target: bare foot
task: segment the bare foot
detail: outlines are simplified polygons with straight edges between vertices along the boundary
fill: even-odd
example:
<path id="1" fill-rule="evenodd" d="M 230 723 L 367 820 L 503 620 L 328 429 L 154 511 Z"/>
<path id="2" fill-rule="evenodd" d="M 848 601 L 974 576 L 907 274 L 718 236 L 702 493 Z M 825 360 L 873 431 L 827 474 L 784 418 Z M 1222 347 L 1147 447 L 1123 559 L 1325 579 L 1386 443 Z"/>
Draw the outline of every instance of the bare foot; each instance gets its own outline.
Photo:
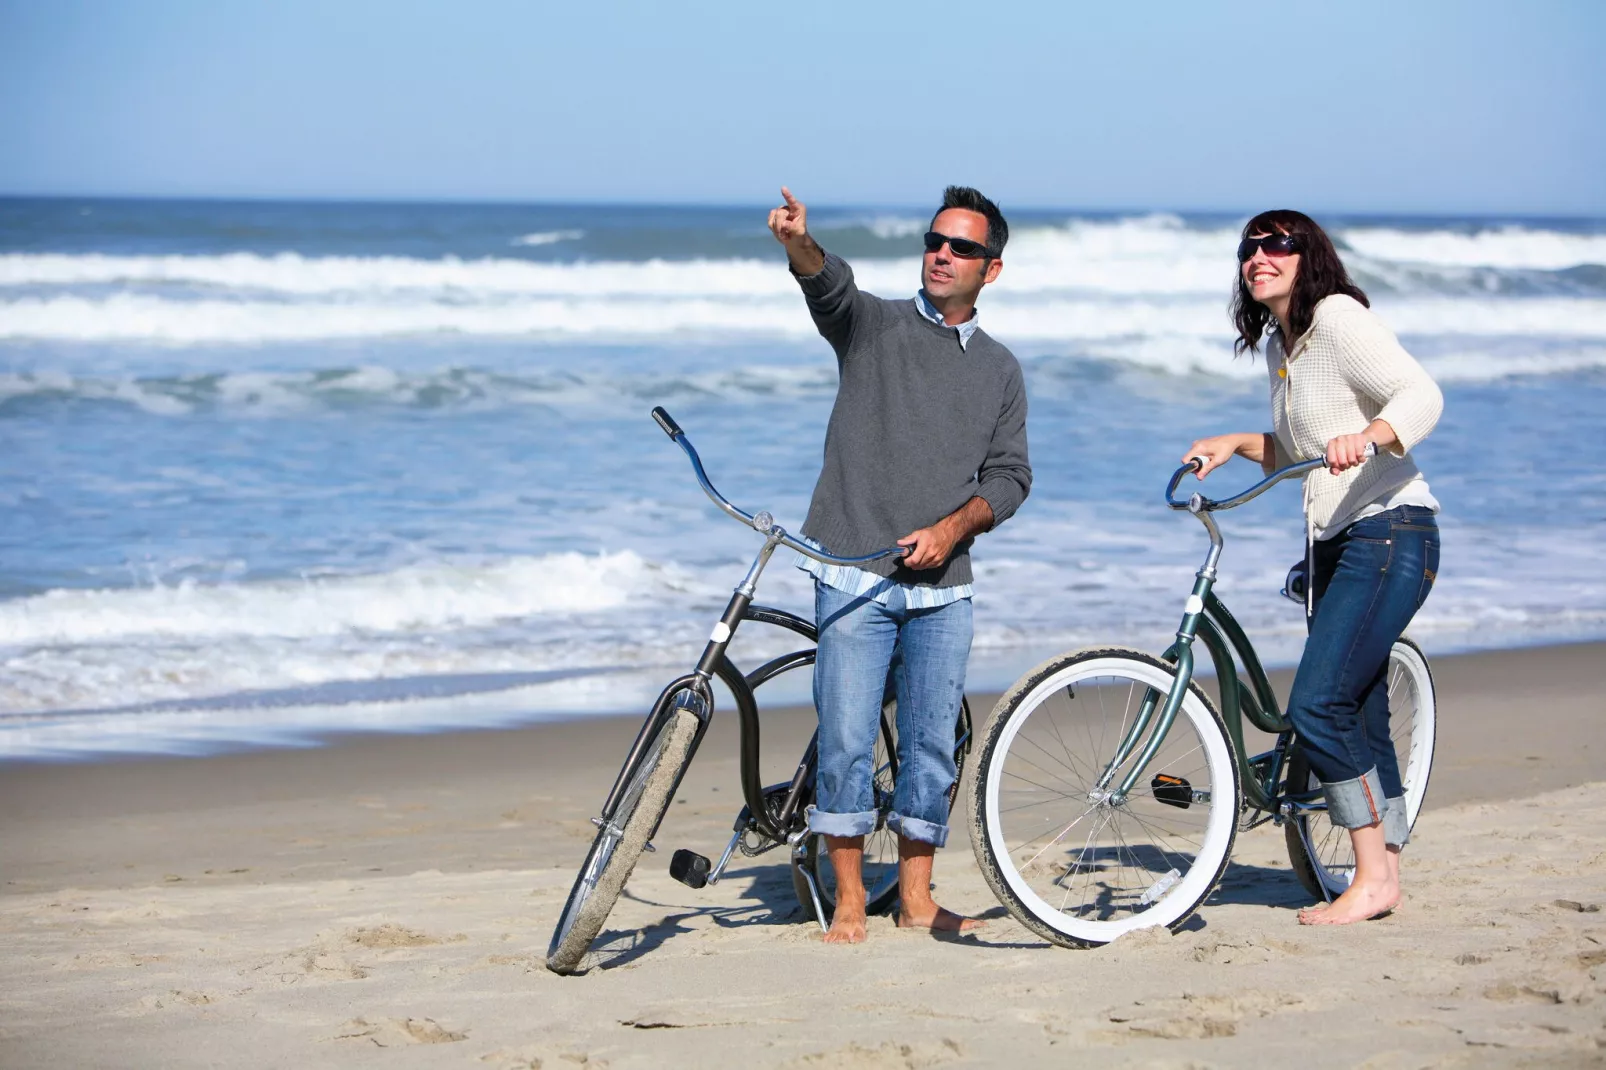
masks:
<path id="1" fill-rule="evenodd" d="M 939 906 L 933 901 L 928 899 L 923 903 L 899 907 L 898 928 L 921 928 L 936 932 L 966 932 L 980 927 L 985 923 L 980 919 L 964 917 Z"/>
<path id="2" fill-rule="evenodd" d="M 866 907 L 864 901 L 846 902 L 839 900 L 834 911 L 831 925 L 823 940 L 829 944 L 854 944 L 863 943 L 867 937 Z"/>
<path id="3" fill-rule="evenodd" d="M 1300 911 L 1298 921 L 1305 925 L 1343 925 L 1378 918 L 1392 911 L 1401 902 L 1401 893 L 1397 882 L 1379 881 L 1353 884 L 1332 903 L 1313 906 Z"/>

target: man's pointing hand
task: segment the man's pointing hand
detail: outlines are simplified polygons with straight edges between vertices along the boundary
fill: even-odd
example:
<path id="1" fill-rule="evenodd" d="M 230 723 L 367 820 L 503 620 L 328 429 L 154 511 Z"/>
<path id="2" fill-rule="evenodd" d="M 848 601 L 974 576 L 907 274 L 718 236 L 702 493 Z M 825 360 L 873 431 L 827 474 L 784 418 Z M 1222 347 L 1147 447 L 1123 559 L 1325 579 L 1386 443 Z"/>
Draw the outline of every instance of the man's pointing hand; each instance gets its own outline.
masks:
<path id="1" fill-rule="evenodd" d="M 783 186 L 781 190 L 784 202 L 783 206 L 772 209 L 769 215 L 768 225 L 777 240 L 790 247 L 794 243 L 804 238 L 807 234 L 806 222 L 807 212 L 806 206 L 796 199 L 788 188 Z"/>

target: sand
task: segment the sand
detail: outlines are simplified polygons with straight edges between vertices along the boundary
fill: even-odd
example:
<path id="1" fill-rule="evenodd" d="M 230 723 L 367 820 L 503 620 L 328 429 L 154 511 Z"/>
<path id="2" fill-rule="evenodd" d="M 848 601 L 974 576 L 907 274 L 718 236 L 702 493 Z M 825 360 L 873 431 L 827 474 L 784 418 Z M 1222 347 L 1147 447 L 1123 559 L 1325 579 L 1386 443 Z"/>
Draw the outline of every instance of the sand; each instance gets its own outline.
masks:
<path id="1" fill-rule="evenodd" d="M 663 829 L 610 920 L 595 969 L 562 979 L 541 966 L 551 927 L 593 830 L 589 823 L 636 723 L 608 718 L 510 731 L 338 739 L 318 749 L 0 769 L 0 1067 L 380 1066 L 597 1067 L 691 1066 L 862 1067 L 1101 1065 L 1116 1067 L 1606 1066 L 1606 701 L 1596 680 L 1606 647 L 1586 644 L 1436 659 L 1442 734 L 1427 807 L 1406 860 L 1407 904 L 1391 918 L 1348 929 L 1299 928 L 1293 914 L 1307 899 L 1290 871 L 1278 828 L 1242 834 L 1221 890 L 1181 932 L 1146 931 L 1094 952 L 1051 948 L 1014 923 L 989 896 L 958 823 L 936 870 L 943 903 L 990 919 L 977 934 L 938 940 L 873 918 L 867 945 L 826 948 L 797 905 L 779 853 L 737 862 L 721 885 L 693 892 L 667 877 L 667 854 L 677 846 L 715 854 L 738 807 L 733 720 L 718 721 Z M 787 773 L 812 725 L 806 711 L 782 711 L 766 719 L 770 781 Z"/>

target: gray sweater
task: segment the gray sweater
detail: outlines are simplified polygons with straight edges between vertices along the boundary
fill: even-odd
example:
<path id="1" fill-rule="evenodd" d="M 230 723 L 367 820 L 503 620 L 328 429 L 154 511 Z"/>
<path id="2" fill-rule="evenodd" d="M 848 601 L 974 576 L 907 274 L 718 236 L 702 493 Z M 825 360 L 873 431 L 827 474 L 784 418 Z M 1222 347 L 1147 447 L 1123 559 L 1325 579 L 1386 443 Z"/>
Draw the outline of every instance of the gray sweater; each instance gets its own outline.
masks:
<path id="1" fill-rule="evenodd" d="M 858 556 L 883 548 L 957 510 L 974 495 L 990 505 L 995 526 L 1011 516 L 1029 493 L 1031 482 L 1025 427 L 1027 403 L 1020 366 L 1010 351 L 979 329 L 962 348 L 955 329 L 934 324 L 918 313 L 914 299 L 887 300 L 859 291 L 848 263 L 828 253 L 822 271 L 798 279 L 817 327 L 836 353 L 841 381 L 827 430 L 822 468 L 803 532 L 836 554 Z M 968 540 L 963 541 L 942 568 L 906 570 L 897 559 L 886 559 L 864 567 L 900 582 L 944 587 L 972 582 Z"/>

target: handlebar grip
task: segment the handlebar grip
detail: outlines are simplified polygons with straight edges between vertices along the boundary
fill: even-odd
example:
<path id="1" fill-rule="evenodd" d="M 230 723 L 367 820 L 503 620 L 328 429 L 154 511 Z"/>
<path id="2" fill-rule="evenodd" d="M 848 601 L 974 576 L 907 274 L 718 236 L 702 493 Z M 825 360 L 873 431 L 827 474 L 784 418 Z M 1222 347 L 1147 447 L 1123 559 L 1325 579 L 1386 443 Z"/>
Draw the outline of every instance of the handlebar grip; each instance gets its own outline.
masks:
<path id="1" fill-rule="evenodd" d="M 681 428 L 662 406 L 655 406 L 651 411 L 651 415 L 663 431 L 672 439 L 683 434 Z"/>

